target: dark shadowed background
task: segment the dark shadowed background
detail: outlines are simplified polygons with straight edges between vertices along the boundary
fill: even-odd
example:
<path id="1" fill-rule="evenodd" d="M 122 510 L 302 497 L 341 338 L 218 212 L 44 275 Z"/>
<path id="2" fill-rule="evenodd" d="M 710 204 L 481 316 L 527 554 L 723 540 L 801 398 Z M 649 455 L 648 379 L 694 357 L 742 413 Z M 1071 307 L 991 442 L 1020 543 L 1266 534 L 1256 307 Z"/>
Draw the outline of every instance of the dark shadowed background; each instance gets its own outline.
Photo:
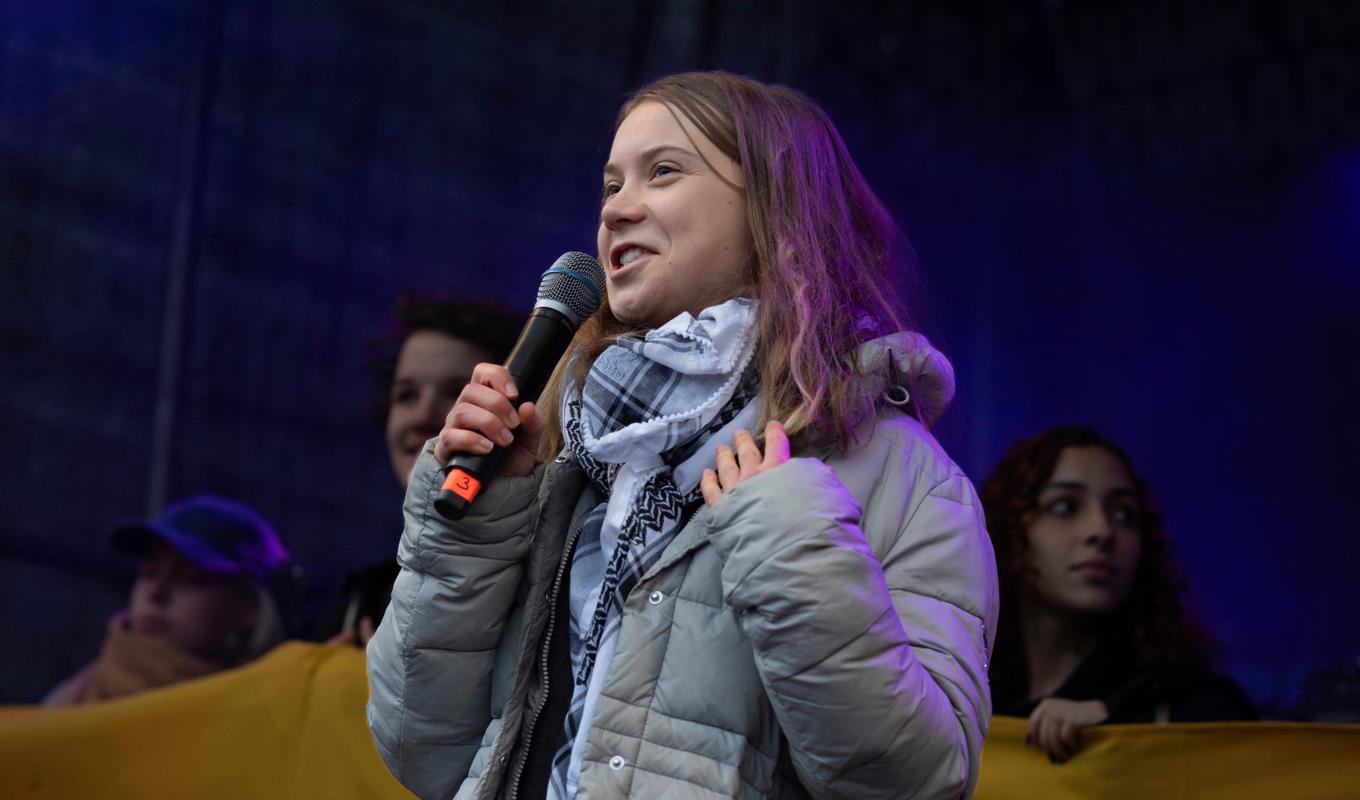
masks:
<path id="1" fill-rule="evenodd" d="M 720 2 L 352 2 L 0 0 L 0 619 L 9 634 L 0 668 L 0 702 L 29 702 L 95 654 L 106 617 L 121 605 L 130 571 L 104 550 L 110 524 L 204 490 L 246 499 L 272 519 L 314 582 L 395 552 L 401 496 L 366 410 L 365 349 L 401 288 L 439 288 L 494 296 L 528 313 L 539 273 L 564 249 L 593 251 L 599 179 L 619 101 L 644 80 L 691 67 L 722 68 L 801 88 L 829 109 L 861 166 L 916 248 L 933 334 L 955 363 L 960 394 L 936 433 L 979 484 L 1010 441 L 1059 422 L 1092 422 L 1125 443 L 1162 501 L 1201 615 L 1223 645 L 1227 666 L 1258 701 L 1274 708 L 1296 701 L 1308 673 L 1353 664 L 1360 653 L 1360 540 L 1354 505 L 1360 426 L 1351 407 L 1360 331 L 1360 2 Z"/>

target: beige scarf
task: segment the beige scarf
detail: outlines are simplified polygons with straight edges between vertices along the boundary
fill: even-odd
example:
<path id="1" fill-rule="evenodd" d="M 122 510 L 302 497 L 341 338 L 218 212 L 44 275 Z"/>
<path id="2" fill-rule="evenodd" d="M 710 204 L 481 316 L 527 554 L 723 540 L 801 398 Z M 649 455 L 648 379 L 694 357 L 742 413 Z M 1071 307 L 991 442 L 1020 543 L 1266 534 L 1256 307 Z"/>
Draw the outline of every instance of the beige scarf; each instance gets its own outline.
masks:
<path id="1" fill-rule="evenodd" d="M 93 666 L 88 682 L 80 692 L 79 702 L 93 702 L 111 699 L 212 674 L 224 670 L 223 666 L 180 649 L 162 637 L 141 634 L 123 625 L 112 625 L 109 630 L 100 654 Z"/>

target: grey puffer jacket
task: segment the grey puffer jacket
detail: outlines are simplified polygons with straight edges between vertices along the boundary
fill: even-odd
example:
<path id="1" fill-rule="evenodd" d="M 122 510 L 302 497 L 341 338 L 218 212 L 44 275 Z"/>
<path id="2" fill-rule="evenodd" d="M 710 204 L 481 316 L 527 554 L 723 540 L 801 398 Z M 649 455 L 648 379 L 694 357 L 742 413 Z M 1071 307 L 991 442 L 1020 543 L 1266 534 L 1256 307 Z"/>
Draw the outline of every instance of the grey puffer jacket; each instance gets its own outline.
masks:
<path id="1" fill-rule="evenodd" d="M 969 796 L 976 784 L 980 751 L 990 713 L 987 667 L 998 605 L 995 562 L 974 488 L 919 422 L 888 403 L 850 451 L 799 458 L 742 483 L 712 508 L 701 507 L 626 600 L 617 650 L 588 734 L 578 798 L 885 798 Z M 398 779 L 422 798 L 513 798 L 547 686 L 544 632 L 567 621 L 552 618 L 556 592 L 563 586 L 564 552 L 595 497 L 575 463 L 561 459 L 524 478 L 499 479 L 489 486 L 464 520 L 452 524 L 432 511 L 443 474 L 429 443 L 415 466 L 404 507 L 405 523 L 391 605 L 367 651 L 371 690 L 367 719 L 380 753 Z M 942 357 L 902 335 L 866 345 L 860 360 L 891 398 L 898 376 L 908 376 L 927 407 L 939 408 L 952 396 L 952 376 Z"/>

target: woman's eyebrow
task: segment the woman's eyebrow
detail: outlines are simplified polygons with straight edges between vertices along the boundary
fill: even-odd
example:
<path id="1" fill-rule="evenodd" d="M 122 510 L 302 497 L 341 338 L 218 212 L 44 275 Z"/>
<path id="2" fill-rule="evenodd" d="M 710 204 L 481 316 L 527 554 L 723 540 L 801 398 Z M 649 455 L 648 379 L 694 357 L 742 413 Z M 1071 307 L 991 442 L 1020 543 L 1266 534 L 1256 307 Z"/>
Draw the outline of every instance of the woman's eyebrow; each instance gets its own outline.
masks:
<path id="1" fill-rule="evenodd" d="M 673 151 L 680 154 L 694 156 L 693 152 L 687 149 L 676 145 L 664 144 L 659 144 L 648 147 L 637 154 L 637 158 L 644 161 L 661 154 L 669 151 Z M 602 170 L 606 174 L 621 172 L 621 168 L 615 162 L 608 162 Z"/>
<path id="2" fill-rule="evenodd" d="M 1041 493 L 1053 490 L 1071 490 L 1080 491 L 1085 490 L 1086 486 L 1084 483 L 1075 481 L 1056 481 L 1043 486 L 1040 491 Z"/>

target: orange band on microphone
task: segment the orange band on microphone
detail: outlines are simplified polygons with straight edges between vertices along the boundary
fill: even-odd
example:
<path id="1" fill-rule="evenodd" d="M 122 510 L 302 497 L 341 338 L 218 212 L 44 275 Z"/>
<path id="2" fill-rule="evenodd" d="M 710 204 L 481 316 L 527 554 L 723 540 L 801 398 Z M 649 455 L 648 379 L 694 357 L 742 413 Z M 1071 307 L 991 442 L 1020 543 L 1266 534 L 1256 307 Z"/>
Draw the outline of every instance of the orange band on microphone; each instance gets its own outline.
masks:
<path id="1" fill-rule="evenodd" d="M 472 502 L 479 492 L 481 487 L 481 481 L 459 468 L 454 468 L 447 476 L 442 488 L 458 495 L 467 501 Z"/>

